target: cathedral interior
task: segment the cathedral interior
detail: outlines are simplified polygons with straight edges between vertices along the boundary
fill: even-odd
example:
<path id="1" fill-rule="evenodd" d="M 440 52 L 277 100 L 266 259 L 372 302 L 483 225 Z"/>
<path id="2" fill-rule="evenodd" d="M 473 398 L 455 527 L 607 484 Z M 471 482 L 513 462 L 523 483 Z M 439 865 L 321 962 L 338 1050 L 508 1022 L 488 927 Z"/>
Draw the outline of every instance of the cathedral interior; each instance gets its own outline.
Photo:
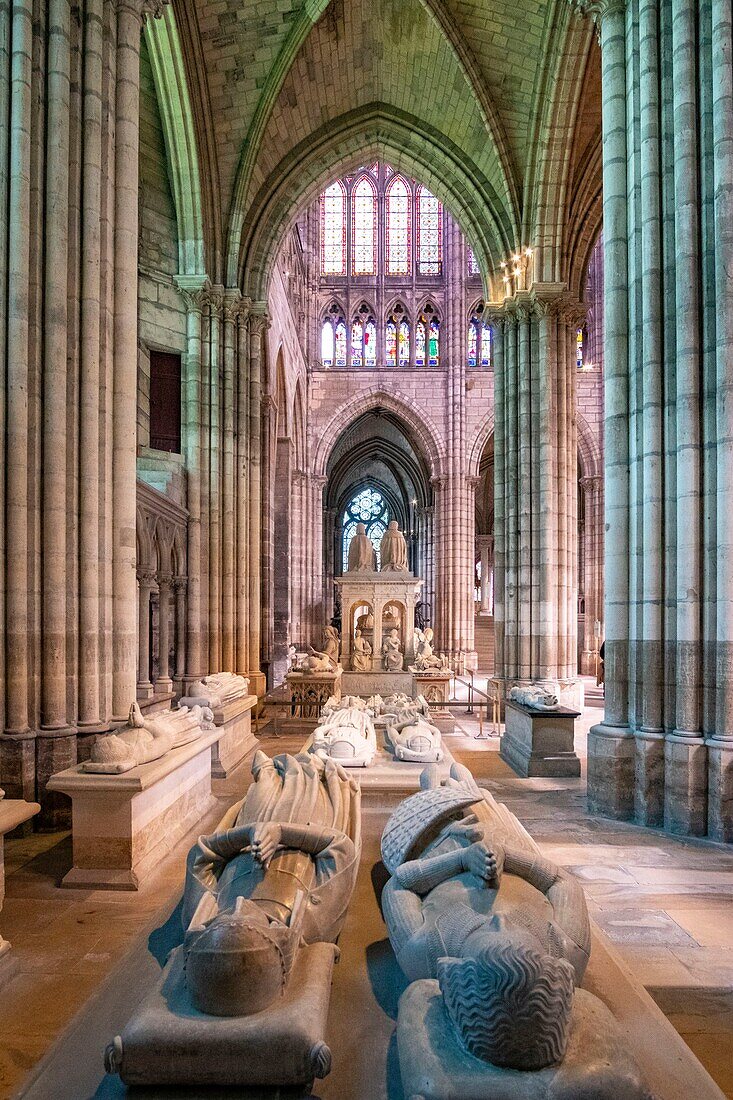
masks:
<path id="1" fill-rule="evenodd" d="M 0 785 L 0 1099 L 59 1100 L 145 1096 L 319 1097 L 323 1100 L 673 1100 L 733 1097 L 733 102 L 733 15 L 725 0 L 282 0 L 0 0 Z"/>

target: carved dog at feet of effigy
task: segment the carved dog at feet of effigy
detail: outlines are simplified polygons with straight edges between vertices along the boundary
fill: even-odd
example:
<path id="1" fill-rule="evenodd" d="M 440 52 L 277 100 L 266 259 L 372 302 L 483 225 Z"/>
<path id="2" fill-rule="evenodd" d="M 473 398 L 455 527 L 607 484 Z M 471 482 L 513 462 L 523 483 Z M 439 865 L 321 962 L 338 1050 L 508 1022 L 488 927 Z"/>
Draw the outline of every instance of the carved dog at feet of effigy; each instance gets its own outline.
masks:
<path id="1" fill-rule="evenodd" d="M 364 708 L 348 706 L 344 708 L 332 711 L 314 731 L 310 752 L 323 759 L 331 759 L 337 761 L 342 767 L 367 767 L 371 765 L 377 750 L 376 734 L 372 717 Z"/>
<path id="2" fill-rule="evenodd" d="M 138 703 L 131 704 L 127 725 L 112 734 L 101 735 L 96 738 L 92 747 L 90 759 L 80 765 L 81 770 L 88 773 L 109 774 L 120 774 L 140 765 L 159 759 L 175 748 L 179 748 L 198 738 L 202 730 L 213 728 L 213 714 L 210 708 L 197 705 L 190 708 L 184 706 L 175 711 L 166 710 L 149 716 L 143 715 Z"/>
<path id="3" fill-rule="evenodd" d="M 456 765 L 442 787 L 434 767 L 423 772 L 421 792 L 405 800 L 390 817 L 382 837 L 382 858 L 391 876 L 382 893 L 382 909 L 397 960 L 412 983 L 400 999 L 396 1032 L 404 1095 L 422 1100 L 627 1100 L 652 1100 L 610 1010 L 597 998 L 580 988 L 590 951 L 590 925 L 582 888 L 566 871 L 545 859 L 515 817 L 477 785 L 466 769 Z"/>
<path id="4" fill-rule="evenodd" d="M 389 716 L 385 728 L 388 741 L 397 760 L 411 762 L 440 762 L 443 758 L 441 731 L 420 711 L 411 705 L 399 711 L 396 716 Z"/>
<path id="5" fill-rule="evenodd" d="M 334 763 L 309 755 L 268 757 L 258 750 L 252 768 L 254 780 L 244 799 L 231 807 L 213 834 L 201 837 L 188 855 L 182 913 L 183 943 L 172 952 L 161 979 L 122 1032 L 107 1048 L 104 1062 L 109 1073 L 119 1073 L 126 1085 L 225 1086 L 261 1090 L 311 1086 L 314 1078 L 328 1075 L 332 1055 L 324 1039 L 333 964 L 338 954 L 335 943 L 344 921 L 357 875 L 361 846 L 360 794 L 358 784 Z"/>

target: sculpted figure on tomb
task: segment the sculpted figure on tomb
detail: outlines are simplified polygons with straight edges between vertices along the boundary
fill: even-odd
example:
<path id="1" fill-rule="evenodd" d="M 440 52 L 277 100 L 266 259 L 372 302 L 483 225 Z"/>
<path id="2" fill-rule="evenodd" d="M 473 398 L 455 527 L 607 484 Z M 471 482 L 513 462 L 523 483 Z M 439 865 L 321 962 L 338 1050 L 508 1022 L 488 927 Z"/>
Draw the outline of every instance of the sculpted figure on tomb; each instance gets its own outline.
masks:
<path id="1" fill-rule="evenodd" d="M 339 636 L 335 627 L 329 625 L 325 630 L 324 649 L 319 652 L 309 645 L 308 650 L 308 655 L 300 661 L 297 667 L 299 671 L 325 673 L 337 671 L 339 660 Z"/>
<path id="2" fill-rule="evenodd" d="M 383 614 L 383 630 L 385 633 L 392 628 L 399 628 L 401 621 L 401 611 L 399 606 L 393 603 L 389 603 L 384 607 Z"/>
<path id="3" fill-rule="evenodd" d="M 356 531 L 349 545 L 348 552 L 348 572 L 361 571 L 376 571 L 376 553 L 370 539 L 366 533 L 366 526 L 362 523 L 358 523 Z"/>
<path id="4" fill-rule="evenodd" d="M 441 731 L 418 709 L 418 704 L 401 709 L 395 716 L 388 716 L 386 727 L 386 734 L 395 756 L 399 760 L 414 762 L 440 762 L 443 758 Z"/>
<path id="5" fill-rule="evenodd" d="M 109 774 L 118 774 L 126 772 L 139 765 L 159 759 L 173 748 L 182 746 L 199 737 L 202 728 L 210 728 L 213 720 L 211 709 L 198 706 L 192 708 L 182 707 L 177 712 L 165 711 L 148 717 L 143 715 L 138 703 L 134 702 L 130 708 L 127 725 L 115 733 L 97 737 L 92 747 L 90 759 L 81 764 L 81 770 L 92 773 Z"/>
<path id="6" fill-rule="evenodd" d="M 253 780 L 244 798 L 231 807 L 213 833 L 201 836 L 188 855 L 182 912 L 184 943 L 173 951 L 161 979 L 125 1029 L 107 1048 L 105 1062 L 109 1072 L 118 1072 L 127 1084 L 214 1085 L 271 1087 L 308 1083 L 329 1073 L 331 1055 L 324 1038 L 335 946 L 354 889 L 361 847 L 360 788 L 336 763 L 310 755 L 268 757 L 258 750 L 252 764 Z"/>
<path id="7" fill-rule="evenodd" d="M 394 672 L 403 670 L 404 658 L 400 645 L 399 631 L 394 627 L 385 638 L 382 645 L 382 650 L 383 666 L 386 671 Z"/>
<path id="8" fill-rule="evenodd" d="M 359 629 L 356 629 L 352 650 L 352 671 L 365 672 L 371 671 L 372 646 L 366 640 Z"/>
<path id="9" fill-rule="evenodd" d="M 433 670 L 448 671 L 449 667 L 447 658 L 442 655 L 436 655 L 433 651 L 433 631 L 431 627 L 427 627 L 424 631 L 418 629 L 415 633 L 415 661 L 410 671 L 423 672 Z"/>
<path id="10" fill-rule="evenodd" d="M 559 688 L 557 684 L 536 683 L 525 687 L 515 686 L 509 691 L 509 699 L 520 704 L 536 710 L 556 710 L 559 706 Z"/>
<path id="11" fill-rule="evenodd" d="M 371 764 L 377 749 L 375 728 L 371 714 L 362 707 L 346 707 L 331 712 L 313 733 L 313 737 L 311 751 L 322 759 L 334 759 L 342 766 L 349 767 L 363 766 L 367 767 Z"/>
<path id="12" fill-rule="evenodd" d="M 388 528 L 381 541 L 380 549 L 381 571 L 408 572 L 407 547 L 405 537 L 399 529 L 397 521 L 393 520 L 389 523 Z"/>
<path id="13" fill-rule="evenodd" d="M 374 617 L 373 613 L 370 609 L 368 612 L 359 616 L 356 622 L 356 628 L 362 632 L 362 635 L 365 632 L 371 633 L 374 629 Z"/>
<path id="14" fill-rule="evenodd" d="M 246 696 L 249 690 L 249 681 L 246 677 L 228 672 L 221 672 L 193 682 L 190 687 L 187 696 L 182 699 L 182 703 L 206 705 L 215 709 L 222 707 L 236 699 Z"/>
<path id="15" fill-rule="evenodd" d="M 397 1043 L 404 1094 L 444 1100 L 515 1100 L 530 1096 L 538 1100 L 652 1100 L 611 1011 L 597 998 L 580 988 L 590 952 L 590 928 L 583 890 L 566 871 L 544 858 L 515 817 L 476 784 L 468 770 L 456 764 L 442 787 L 434 765 L 424 771 L 421 791 L 401 804 L 389 819 L 382 838 L 382 858 L 391 876 L 382 893 L 382 910 L 399 964 L 412 983 L 399 1001 Z"/>

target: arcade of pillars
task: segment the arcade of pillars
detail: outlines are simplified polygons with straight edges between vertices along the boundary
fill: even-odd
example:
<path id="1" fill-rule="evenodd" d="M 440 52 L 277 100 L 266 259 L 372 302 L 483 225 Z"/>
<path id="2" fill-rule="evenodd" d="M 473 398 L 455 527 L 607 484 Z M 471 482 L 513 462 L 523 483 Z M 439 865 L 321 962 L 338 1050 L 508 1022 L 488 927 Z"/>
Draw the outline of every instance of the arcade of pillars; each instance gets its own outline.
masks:
<path id="1" fill-rule="evenodd" d="M 555 0 L 536 4 L 502 78 L 517 102 L 505 118 L 481 69 L 492 35 L 457 52 L 425 5 L 409 4 L 424 51 L 389 69 L 376 49 L 362 80 L 345 79 L 364 64 L 352 47 L 374 6 L 364 0 L 307 6 L 269 59 L 241 39 L 252 28 L 236 5 L 174 0 L 0 1 L 0 358 L 5 372 L 0 464 L 1 623 L 0 782 L 8 797 L 41 800 L 43 829 L 68 823 L 68 804 L 45 790 L 48 777 L 88 755 L 91 739 L 125 717 L 132 702 L 174 701 L 194 679 L 222 669 L 248 675 L 259 696 L 281 678 L 289 642 L 318 644 L 334 609 L 334 457 L 355 432 L 364 465 L 347 491 L 380 479 L 414 527 L 416 566 L 424 575 L 437 647 L 459 666 L 476 665 L 476 617 L 493 609 L 496 678 L 502 691 L 518 681 L 592 676 L 605 637 L 605 716 L 588 738 L 588 800 L 593 813 L 733 841 L 733 93 L 730 0 Z M 434 297 L 441 326 L 440 364 L 326 370 L 316 351 L 325 289 L 318 276 L 318 221 L 305 215 L 328 185 L 367 163 L 386 164 L 429 187 L 445 206 L 441 284 L 406 276 L 400 297 L 416 312 Z M 180 447 L 169 452 L 154 446 L 152 376 L 156 352 L 180 359 Z M 491 364 L 468 366 L 465 333 L 475 312 L 492 328 Z M 369 417 L 390 419 L 384 454 L 357 433 Z M 521 281 L 504 281 L 500 264 L 530 246 L 534 253 Z M 375 35 L 406 13 L 381 0 Z M 390 296 L 357 279 L 359 296 L 388 309 Z M 586 371 L 577 362 L 577 329 L 586 331 Z M 493 479 L 478 530 L 476 493 Z M 333 58 L 333 84 L 319 84 L 324 58 Z M 440 92 L 462 88 L 455 114 Z M 520 84 L 543 91 L 520 103 Z M 276 31 L 252 22 L 258 42 Z M 468 274 L 469 246 L 482 273 Z"/>

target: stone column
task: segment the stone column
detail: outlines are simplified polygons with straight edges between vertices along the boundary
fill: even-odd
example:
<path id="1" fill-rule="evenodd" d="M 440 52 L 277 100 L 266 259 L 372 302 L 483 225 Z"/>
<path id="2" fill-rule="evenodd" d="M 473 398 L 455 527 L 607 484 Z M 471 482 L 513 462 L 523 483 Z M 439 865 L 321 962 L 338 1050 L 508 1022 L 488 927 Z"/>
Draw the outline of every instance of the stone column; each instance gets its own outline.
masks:
<path id="1" fill-rule="evenodd" d="M 533 284 L 529 291 L 520 291 L 492 309 L 495 338 L 495 624 L 497 677 L 506 689 L 515 683 L 541 679 L 574 680 L 577 670 L 577 443 L 575 431 L 575 364 L 571 332 L 582 312 L 578 304 L 567 297 L 562 284 Z"/>
<path id="2" fill-rule="evenodd" d="M 243 302 L 240 309 L 237 336 L 237 445 L 235 478 L 237 550 L 236 557 L 236 672 L 242 676 L 250 671 L 249 624 L 249 582 L 250 568 L 249 531 L 250 511 L 250 476 L 249 461 L 250 439 L 249 378 L 249 313 Z"/>
<path id="3" fill-rule="evenodd" d="M 222 571 L 221 548 L 221 519 L 222 466 L 221 405 L 220 353 L 223 304 L 223 287 L 212 287 L 208 300 L 209 309 L 208 376 L 208 437 L 206 450 L 208 461 L 208 531 L 208 622 L 209 650 L 208 665 L 211 672 L 222 671 L 221 645 L 222 639 L 221 610 L 221 589 Z"/>
<path id="4" fill-rule="evenodd" d="M 481 570 L 480 587 L 480 613 L 483 615 L 488 615 L 490 611 L 489 606 L 489 540 L 488 536 L 479 536 L 477 540 L 480 553 Z"/>
<path id="5" fill-rule="evenodd" d="M 733 839 L 733 643 L 733 372 L 730 367 L 733 343 L 733 24 L 729 0 L 712 0 L 712 91 L 716 328 L 716 485 L 717 501 L 715 678 L 717 686 L 713 734 L 707 741 L 709 762 L 708 791 L 708 832 L 714 839 L 730 843 Z"/>
<path id="6" fill-rule="evenodd" d="M 183 449 L 186 461 L 188 522 L 187 566 L 188 579 L 186 659 L 187 663 L 185 681 L 190 683 L 206 674 L 202 642 L 202 616 L 201 593 L 202 563 L 201 468 L 202 458 L 201 435 L 202 379 L 202 311 L 207 299 L 209 284 L 205 276 L 178 276 L 176 280 L 187 308 L 187 339 L 183 385 L 184 407 Z"/>
<path id="7" fill-rule="evenodd" d="M 264 338 L 268 325 L 268 318 L 264 304 L 252 307 L 249 318 L 249 486 L 249 606 L 250 612 L 248 628 L 249 644 L 249 671 L 253 682 L 259 685 L 259 693 L 264 692 L 264 681 L 260 671 L 262 586 L 261 578 L 262 524 L 262 475 L 263 471 L 261 406 L 263 391 L 264 365 Z"/>
<path id="8" fill-rule="evenodd" d="M 187 576 L 176 576 L 173 581 L 173 586 L 175 594 L 176 621 L 175 648 L 175 671 L 176 687 L 179 692 L 186 675 L 186 597 L 188 581 Z"/>
<path id="9" fill-rule="evenodd" d="M 583 672 L 587 675 L 596 675 L 596 662 L 600 640 L 596 630 L 596 622 L 601 621 L 603 616 L 602 594 L 599 590 L 599 581 L 601 572 L 602 506 L 602 484 L 600 475 L 592 475 L 581 479 L 581 489 L 584 495 L 585 507 L 584 553 L 583 558 L 585 605 L 585 617 L 583 647 Z"/>
<path id="10" fill-rule="evenodd" d="M 104 384 L 104 363 L 102 359 L 102 325 L 104 310 L 101 293 L 102 224 L 103 21 L 104 13 L 102 0 L 88 0 L 85 6 L 84 41 L 83 163 L 82 211 L 79 459 L 79 705 L 78 724 L 80 733 L 92 733 L 105 727 L 100 702 L 100 441 L 101 390 Z"/>
<path id="11" fill-rule="evenodd" d="M 223 309 L 223 359 L 224 365 L 222 495 L 221 555 L 222 569 L 222 651 L 221 660 L 223 671 L 234 671 L 236 663 L 235 648 L 235 551 L 237 532 L 235 520 L 235 386 L 237 347 L 237 321 L 241 307 L 241 294 L 237 288 L 225 290 Z"/>
<path id="12" fill-rule="evenodd" d="M 158 574 L 159 609 L 159 674 L 155 684 L 155 694 L 167 694 L 172 692 L 173 688 L 169 665 L 170 643 L 169 623 L 170 619 L 170 597 L 172 578 L 170 574 Z"/>
<path id="13" fill-rule="evenodd" d="M 591 729 L 588 744 L 588 802 L 590 811 L 612 817 L 627 818 L 633 813 L 635 744 L 628 722 L 628 684 L 630 617 L 630 593 L 629 430 L 629 355 L 627 155 L 626 0 L 604 0 L 591 4 L 580 1 L 580 10 L 593 12 L 600 28 L 602 70 L 604 281 L 605 491 L 605 720 Z"/>
<path id="14" fill-rule="evenodd" d="M 9 138 L 10 156 L 7 291 L 7 364 L 5 504 L 6 577 L 13 579 L 5 588 L 5 733 L 2 746 L 3 786 L 10 797 L 35 800 L 35 746 L 29 725 L 28 550 L 28 385 L 27 381 L 30 235 L 31 110 L 33 2 L 22 0 L 12 5 Z"/>
<path id="15" fill-rule="evenodd" d="M 155 576 L 152 572 L 140 571 L 138 575 L 139 608 L 138 613 L 138 666 L 137 699 L 147 699 L 153 696 L 153 686 L 150 679 L 150 601 L 151 593 L 155 585 Z"/>

